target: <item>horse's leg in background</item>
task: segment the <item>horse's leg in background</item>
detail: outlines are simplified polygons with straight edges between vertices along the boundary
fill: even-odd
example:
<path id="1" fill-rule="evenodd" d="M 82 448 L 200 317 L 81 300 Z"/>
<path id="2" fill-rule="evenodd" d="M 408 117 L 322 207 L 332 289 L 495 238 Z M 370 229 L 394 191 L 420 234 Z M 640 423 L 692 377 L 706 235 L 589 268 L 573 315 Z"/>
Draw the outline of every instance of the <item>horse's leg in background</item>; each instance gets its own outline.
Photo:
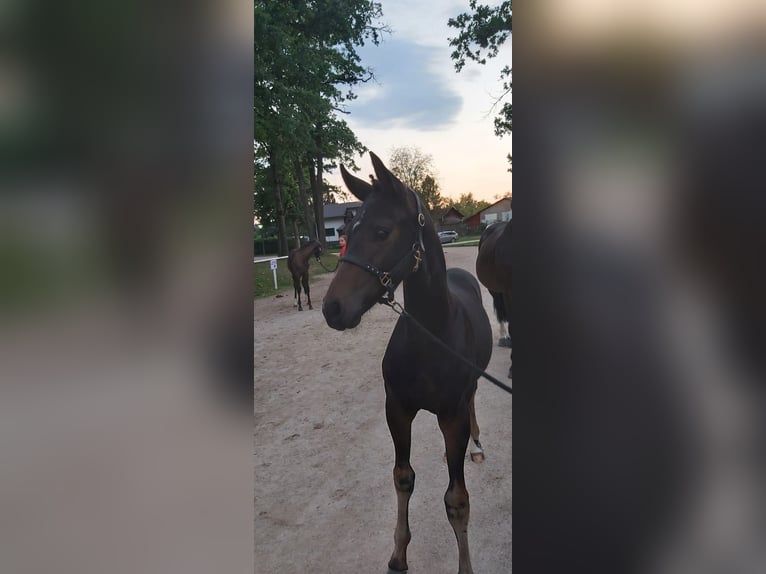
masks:
<path id="1" fill-rule="evenodd" d="M 498 342 L 498 346 L 503 347 L 510 347 L 510 338 L 505 327 L 508 320 L 508 313 L 509 309 L 505 306 L 505 302 L 503 293 L 489 290 L 493 300 L 493 305 L 499 326 L 500 336 Z M 504 337 L 504 332 L 506 333 Z"/>
<path id="2" fill-rule="evenodd" d="M 479 463 L 484 462 L 485 458 L 483 449 L 479 439 L 480 431 L 477 421 L 475 411 L 475 391 L 469 403 L 469 409 L 470 431 L 471 440 L 469 442 L 469 450 L 472 462 Z"/>
<path id="3" fill-rule="evenodd" d="M 303 288 L 306 294 L 309 310 L 313 309 L 310 297 L 309 280 L 309 274 L 308 269 L 301 277 Z"/>
<path id="4" fill-rule="evenodd" d="M 457 539 L 459 556 L 459 569 L 458 574 L 473 574 L 470 558 L 467 533 L 470 511 L 469 496 L 465 486 L 464 473 L 464 457 L 470 434 L 470 417 L 467 405 L 462 405 L 456 412 L 438 415 L 439 426 L 444 436 L 449 474 L 449 485 L 444 497 L 446 512 Z"/>
<path id="5" fill-rule="evenodd" d="M 499 328 L 500 336 L 498 342 L 498 346 L 503 347 L 511 347 L 511 341 L 509 333 L 505 322 L 499 322 Z"/>
<path id="6" fill-rule="evenodd" d="M 297 299 L 298 311 L 302 311 L 301 297 L 301 293 L 300 278 L 295 274 L 293 274 L 293 279 L 295 295 Z"/>
<path id="7" fill-rule="evenodd" d="M 406 552 L 411 536 L 408 520 L 408 511 L 409 501 L 414 489 L 415 474 L 410 464 L 411 427 L 415 414 L 406 411 L 399 402 L 387 397 L 386 402 L 386 417 L 395 450 L 395 464 L 393 470 L 394 483 L 397 499 L 397 518 L 394 536 L 395 546 L 388 565 L 390 570 L 402 572 L 408 569 L 407 565 Z"/>

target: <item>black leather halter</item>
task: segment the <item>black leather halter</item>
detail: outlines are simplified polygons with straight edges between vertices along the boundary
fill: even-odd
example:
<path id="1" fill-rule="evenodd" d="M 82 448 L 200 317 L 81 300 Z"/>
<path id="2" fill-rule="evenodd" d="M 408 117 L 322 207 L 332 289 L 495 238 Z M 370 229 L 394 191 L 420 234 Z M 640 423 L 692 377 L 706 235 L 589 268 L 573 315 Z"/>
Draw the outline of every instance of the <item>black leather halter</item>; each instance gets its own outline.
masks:
<path id="1" fill-rule="evenodd" d="M 416 192 L 410 190 L 415 198 L 417 209 L 417 237 L 410 250 L 388 271 L 383 271 L 370 263 L 364 262 L 352 255 L 345 255 L 340 258 L 340 262 L 347 262 L 359 267 L 375 276 L 386 290 L 386 297 L 389 302 L 394 301 L 394 292 L 397 286 L 410 274 L 418 271 L 425 249 L 422 236 L 422 230 L 425 224 L 425 217 L 419 197 Z"/>

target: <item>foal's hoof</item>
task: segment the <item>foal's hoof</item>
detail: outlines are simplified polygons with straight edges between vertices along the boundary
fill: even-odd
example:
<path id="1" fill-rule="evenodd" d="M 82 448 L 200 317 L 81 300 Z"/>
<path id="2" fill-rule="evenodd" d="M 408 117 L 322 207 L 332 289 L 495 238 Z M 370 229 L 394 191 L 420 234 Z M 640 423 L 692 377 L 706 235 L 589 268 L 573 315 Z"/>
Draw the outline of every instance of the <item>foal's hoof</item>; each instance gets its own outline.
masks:
<path id="1" fill-rule="evenodd" d="M 309 305 L 309 309 L 312 310 L 313 310 L 313 306 L 311 305 Z"/>
<path id="2" fill-rule="evenodd" d="M 511 346 L 511 341 L 510 337 L 501 337 L 498 341 L 498 346 L 510 348 Z"/>
<path id="3" fill-rule="evenodd" d="M 470 453 L 471 461 L 478 464 L 483 463 L 485 460 L 485 456 L 483 452 L 479 452 L 475 453 Z"/>
<path id="4" fill-rule="evenodd" d="M 399 574 L 408 572 L 408 567 L 406 561 L 402 561 L 396 560 L 392 558 L 388 564 L 388 574 Z"/>

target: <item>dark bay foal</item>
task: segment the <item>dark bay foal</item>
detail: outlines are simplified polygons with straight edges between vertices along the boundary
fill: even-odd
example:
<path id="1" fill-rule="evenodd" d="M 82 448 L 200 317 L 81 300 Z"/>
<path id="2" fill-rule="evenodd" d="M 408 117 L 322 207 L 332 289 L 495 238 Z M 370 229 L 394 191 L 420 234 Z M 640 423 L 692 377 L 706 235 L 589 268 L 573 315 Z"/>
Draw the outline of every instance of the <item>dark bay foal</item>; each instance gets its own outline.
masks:
<path id="1" fill-rule="evenodd" d="M 451 348 L 483 369 L 489 362 L 492 346 L 491 326 L 483 307 L 479 283 L 470 273 L 460 269 L 446 269 L 444 254 L 432 221 L 415 193 L 396 178 L 375 155 L 370 154 L 377 178 L 372 184 L 352 176 L 342 168 L 344 182 L 351 192 L 364 203 L 350 226 L 347 251 L 324 299 L 323 312 L 329 327 L 340 330 L 357 327 L 363 314 L 385 295 L 391 294 L 401 281 L 404 286 L 404 309 Z M 473 434 L 472 448 L 478 445 L 478 432 L 473 405 L 478 375 L 430 340 L 409 318 L 399 317 L 382 361 L 386 400 L 386 417 L 395 448 L 394 483 L 397 495 L 397 519 L 394 536 L 395 546 L 388 565 L 392 571 L 407 571 L 407 547 L 411 537 L 408 519 L 409 500 L 414 488 L 415 474 L 410 464 L 411 426 L 417 411 L 424 409 L 436 414 L 445 442 L 449 482 L 444 498 L 447 516 L 456 536 L 459 554 L 459 574 L 472 574 L 467 532 L 470 505 L 464 478 L 464 459 L 469 439 Z"/>

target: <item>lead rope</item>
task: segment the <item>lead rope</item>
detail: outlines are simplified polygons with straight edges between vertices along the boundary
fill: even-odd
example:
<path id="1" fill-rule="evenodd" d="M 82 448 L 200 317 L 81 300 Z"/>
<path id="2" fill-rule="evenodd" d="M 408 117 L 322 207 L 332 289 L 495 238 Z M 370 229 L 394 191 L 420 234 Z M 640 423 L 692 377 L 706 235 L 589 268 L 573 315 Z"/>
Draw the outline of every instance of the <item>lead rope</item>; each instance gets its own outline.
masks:
<path id="1" fill-rule="evenodd" d="M 317 261 L 323 269 L 328 272 L 335 272 L 338 268 L 340 261 L 339 257 L 336 261 L 336 264 L 335 269 L 330 269 L 326 267 L 323 263 L 320 258 L 317 258 Z"/>
<path id="2" fill-rule="evenodd" d="M 512 388 L 500 381 L 457 353 L 440 339 L 434 335 L 413 316 L 396 301 L 388 301 L 382 298 L 379 302 L 389 307 L 397 314 L 410 320 L 440 346 L 446 350 L 482 376 L 494 384 L 508 393 L 512 395 Z"/>

